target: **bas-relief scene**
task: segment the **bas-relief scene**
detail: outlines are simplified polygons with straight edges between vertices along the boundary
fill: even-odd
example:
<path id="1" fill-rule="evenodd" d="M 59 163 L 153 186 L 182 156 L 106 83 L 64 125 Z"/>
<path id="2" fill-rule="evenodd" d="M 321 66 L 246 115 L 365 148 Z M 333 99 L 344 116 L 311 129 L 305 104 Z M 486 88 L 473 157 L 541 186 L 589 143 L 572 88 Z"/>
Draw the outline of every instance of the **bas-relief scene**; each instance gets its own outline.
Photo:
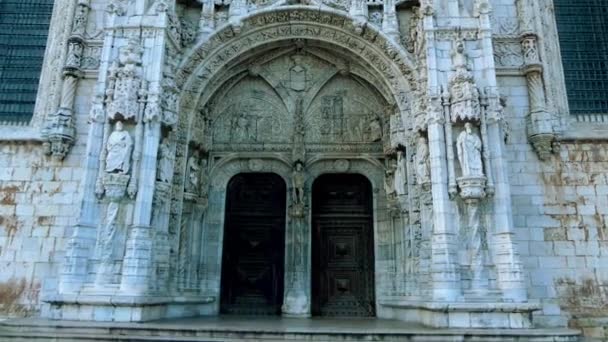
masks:
<path id="1" fill-rule="evenodd" d="M 250 66 L 250 71 L 234 77 L 239 79 L 228 89 L 222 89 L 213 101 L 213 109 L 209 110 L 214 146 L 226 144 L 235 149 L 252 149 L 257 144 L 263 144 L 266 150 L 281 150 L 290 149 L 288 145 L 293 141 L 296 127 L 297 116 L 302 117 L 305 143 L 311 147 L 344 143 L 367 144 L 381 141 L 383 134 L 383 126 L 386 119 L 386 103 L 368 83 L 345 70 L 340 70 L 333 64 L 305 50 L 295 53 L 288 51 L 261 65 Z"/>

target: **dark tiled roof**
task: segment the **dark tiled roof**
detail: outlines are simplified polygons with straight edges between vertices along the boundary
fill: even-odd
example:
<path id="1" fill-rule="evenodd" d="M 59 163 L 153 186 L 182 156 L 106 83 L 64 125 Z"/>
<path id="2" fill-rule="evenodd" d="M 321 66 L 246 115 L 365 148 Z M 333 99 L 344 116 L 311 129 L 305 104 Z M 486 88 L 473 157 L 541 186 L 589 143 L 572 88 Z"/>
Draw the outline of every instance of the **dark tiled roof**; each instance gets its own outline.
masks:
<path id="1" fill-rule="evenodd" d="M 33 114 L 37 91 L 43 60 L 53 5 L 53 0 L 0 0 L 0 121 L 29 121 Z"/>

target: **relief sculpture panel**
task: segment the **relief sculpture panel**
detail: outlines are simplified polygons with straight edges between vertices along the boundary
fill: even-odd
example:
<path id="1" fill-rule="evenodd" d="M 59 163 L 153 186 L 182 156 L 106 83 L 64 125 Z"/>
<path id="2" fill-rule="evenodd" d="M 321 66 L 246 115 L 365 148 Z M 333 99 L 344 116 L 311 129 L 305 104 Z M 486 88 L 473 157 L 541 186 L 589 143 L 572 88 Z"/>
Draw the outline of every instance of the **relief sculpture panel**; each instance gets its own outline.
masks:
<path id="1" fill-rule="evenodd" d="M 279 97 L 269 85 L 260 78 L 247 77 L 230 90 L 225 97 L 226 101 L 219 104 L 213 111 L 212 119 L 213 133 L 213 143 L 219 143 L 249 144 L 254 143 L 284 143 L 289 142 L 291 137 L 292 119 Z"/>
<path id="2" fill-rule="evenodd" d="M 361 143 L 372 143 L 381 141 L 383 134 L 383 117 L 381 101 L 370 89 L 355 81 L 352 77 L 337 75 L 323 87 L 313 101 L 305 116 L 306 132 L 306 142 L 311 144 L 322 143 L 340 143 L 344 142 Z"/>
<path id="3" fill-rule="evenodd" d="M 217 91 L 209 105 L 211 116 L 211 126 L 214 148 L 234 149 L 240 146 L 244 149 L 289 150 L 293 141 L 296 112 L 303 113 L 304 143 L 307 149 L 330 149 L 347 143 L 356 143 L 348 149 L 375 144 L 382 141 L 387 123 L 384 116 L 385 101 L 373 90 L 372 86 L 359 78 L 338 61 L 335 64 L 304 49 L 296 48 L 295 50 L 279 51 L 273 54 L 273 58 L 252 61 L 246 76 L 236 76 L 230 89 L 221 89 Z"/>

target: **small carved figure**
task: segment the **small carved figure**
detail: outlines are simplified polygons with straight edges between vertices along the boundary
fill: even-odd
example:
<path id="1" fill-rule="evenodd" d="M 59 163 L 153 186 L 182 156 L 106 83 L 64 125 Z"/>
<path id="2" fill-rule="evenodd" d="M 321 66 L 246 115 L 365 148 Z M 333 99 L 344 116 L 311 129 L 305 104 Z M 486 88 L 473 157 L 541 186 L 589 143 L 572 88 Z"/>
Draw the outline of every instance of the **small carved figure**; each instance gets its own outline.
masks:
<path id="1" fill-rule="evenodd" d="M 427 142 L 425 136 L 419 136 L 417 145 L 416 158 L 416 170 L 417 180 L 418 184 L 423 184 L 430 183 L 430 169 L 429 150 Z"/>
<path id="2" fill-rule="evenodd" d="M 307 86 L 307 71 L 302 65 L 302 55 L 295 55 L 291 57 L 294 64 L 290 69 L 290 88 L 295 91 L 301 91 L 306 90 Z"/>
<path id="3" fill-rule="evenodd" d="M 473 131 L 473 127 L 471 123 L 465 123 L 465 130 L 460 133 L 457 139 L 457 151 L 463 177 L 470 177 L 483 176 L 481 153 L 482 144 L 480 138 Z"/>
<path id="4" fill-rule="evenodd" d="M 198 191 L 200 176 L 200 168 L 201 168 L 199 160 L 200 156 L 198 150 L 195 150 L 192 155 L 188 158 L 187 165 L 187 176 L 188 178 L 185 186 L 185 190 L 190 193 L 197 193 Z"/>
<path id="5" fill-rule="evenodd" d="M 69 44 L 68 53 L 66 61 L 66 66 L 71 67 L 77 68 L 80 67 L 83 50 L 83 47 L 81 43 L 77 42 L 70 42 Z"/>
<path id="6" fill-rule="evenodd" d="M 397 166 L 395 172 L 395 176 L 394 185 L 397 196 L 402 196 L 406 194 L 407 176 L 406 170 L 405 159 L 403 156 L 403 151 L 397 151 Z"/>
<path id="7" fill-rule="evenodd" d="M 386 196 L 390 200 L 394 199 L 396 195 L 395 173 L 396 167 L 394 159 L 388 159 L 387 164 L 385 171 L 384 184 Z"/>
<path id="8" fill-rule="evenodd" d="M 369 122 L 369 141 L 372 142 L 376 142 L 381 140 L 383 135 L 380 120 L 376 115 L 372 115 Z"/>
<path id="9" fill-rule="evenodd" d="M 292 174 L 292 183 L 293 189 L 292 196 L 292 200 L 294 204 L 304 204 L 304 195 L 305 177 L 303 169 L 303 162 L 296 162 L 295 168 Z"/>
<path id="10" fill-rule="evenodd" d="M 130 134 L 124 130 L 122 121 L 116 121 L 114 130 L 109 136 L 106 148 L 107 152 L 105 171 L 108 173 L 112 173 L 127 174 L 129 171 L 131 154 L 133 146 L 133 142 Z"/>
<path id="11" fill-rule="evenodd" d="M 245 141 L 249 140 L 250 136 L 250 122 L 249 118 L 244 115 L 246 114 L 240 113 L 233 119 L 232 126 L 232 139 L 235 141 Z"/>
<path id="12" fill-rule="evenodd" d="M 173 156 L 171 152 L 170 144 L 167 138 L 164 138 L 159 146 L 158 160 L 157 173 L 157 180 L 163 182 L 167 183 L 170 181 L 173 171 Z"/>

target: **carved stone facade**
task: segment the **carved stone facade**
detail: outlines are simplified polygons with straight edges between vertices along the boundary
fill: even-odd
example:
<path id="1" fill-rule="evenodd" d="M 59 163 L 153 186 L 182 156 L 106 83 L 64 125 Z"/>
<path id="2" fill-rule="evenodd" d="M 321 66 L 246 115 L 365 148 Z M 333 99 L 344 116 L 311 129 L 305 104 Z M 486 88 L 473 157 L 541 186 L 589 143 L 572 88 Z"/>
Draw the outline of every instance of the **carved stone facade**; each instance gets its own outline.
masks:
<path id="1" fill-rule="evenodd" d="M 520 329 L 534 327 L 532 312 L 540 311 L 542 325 L 559 326 L 566 322 L 547 319 L 554 302 L 530 272 L 533 220 L 527 221 L 519 202 L 523 196 L 515 166 L 521 164 L 520 155 L 526 153 L 541 175 L 547 164 L 560 158 L 559 132 L 564 126 L 557 114 L 561 107 L 549 99 L 546 54 L 538 17 L 539 5 L 532 0 L 474 1 L 261 1 L 79 0 L 73 5 L 68 27 L 54 21 L 55 32 L 47 59 L 60 55 L 64 67 L 50 66 L 42 81 L 48 98 L 39 101 L 42 151 L 56 158 L 44 161 L 78 174 L 79 187 L 73 189 L 73 212 L 61 228 L 70 233 L 61 244 L 62 260 L 54 260 L 52 277 L 38 301 L 45 317 L 68 320 L 106 320 L 132 322 L 197 315 L 219 315 L 221 304 L 224 228 L 228 221 L 227 201 L 231 179 L 241 173 L 277 174 L 286 184 L 285 256 L 282 315 L 308 318 L 314 313 L 312 247 L 313 184 L 322 174 L 360 174 L 371 183 L 374 309 L 376 316 L 426 324 L 435 327 Z M 513 148 L 512 137 L 519 137 L 521 150 Z M 563 276 L 577 268 L 568 262 Z"/>

